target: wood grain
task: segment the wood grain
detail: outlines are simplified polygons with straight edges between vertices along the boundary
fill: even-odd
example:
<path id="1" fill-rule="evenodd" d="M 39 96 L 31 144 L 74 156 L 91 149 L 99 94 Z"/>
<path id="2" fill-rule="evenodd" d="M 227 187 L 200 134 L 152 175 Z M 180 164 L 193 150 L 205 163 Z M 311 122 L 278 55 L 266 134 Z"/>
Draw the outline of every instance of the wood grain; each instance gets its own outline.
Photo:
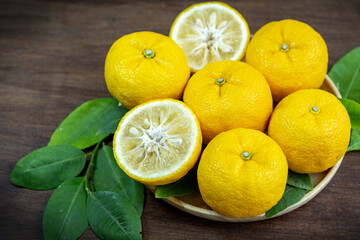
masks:
<path id="1" fill-rule="evenodd" d="M 63 119 L 76 107 L 84 102 L 95 98 L 110 97 L 103 78 L 104 59 L 109 48 L 115 40 L 125 34 L 137 31 L 147 30 L 167 34 L 173 21 L 179 12 L 196 1 L 85 1 L 20 1 L 0 1 L 0 137 L 1 141 L 0 180 L 0 239 L 42 239 L 42 218 L 44 209 L 52 191 L 34 191 L 16 187 L 9 182 L 9 175 L 16 162 L 28 153 L 47 144 L 52 133 Z M 346 156 L 339 170 L 328 186 L 310 202 L 293 212 L 271 220 L 251 223 L 225 223 L 212 221 L 196 217 L 183 212 L 157 199 L 147 189 L 145 208 L 142 218 L 143 239 L 281 239 L 286 238 L 305 239 L 360 239 L 360 193 L 359 168 L 360 152 L 349 152 Z M 262 0 L 242 1 L 226 1 L 240 11 L 248 22 L 250 29 L 253 33 L 263 25 L 271 21 L 290 18 L 306 22 L 318 31 L 326 41 L 329 53 L 329 68 L 342 56 L 355 47 L 360 45 L 360 0 L 337 1 L 333 0 L 271 1 Z M 98 239 L 89 228 L 79 239 Z"/>

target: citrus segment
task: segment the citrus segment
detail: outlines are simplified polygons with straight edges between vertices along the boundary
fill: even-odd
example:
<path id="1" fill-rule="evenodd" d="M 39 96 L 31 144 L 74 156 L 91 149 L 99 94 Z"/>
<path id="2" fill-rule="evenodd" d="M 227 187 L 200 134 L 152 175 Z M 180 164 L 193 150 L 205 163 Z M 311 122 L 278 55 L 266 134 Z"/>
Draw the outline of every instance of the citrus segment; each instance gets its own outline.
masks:
<path id="1" fill-rule="evenodd" d="M 201 145 L 202 139 L 199 124 L 195 116 L 189 108 L 183 103 L 179 101 L 166 99 L 166 100 L 151 101 L 138 106 L 127 113 L 121 121 L 114 136 L 114 155 L 118 164 L 129 176 L 138 181 L 148 184 L 155 185 L 166 184 L 177 180 L 183 176 L 193 167 L 197 160 L 201 150 Z"/>
<path id="2" fill-rule="evenodd" d="M 224 60 L 239 60 L 244 56 L 250 35 L 248 25 L 246 21 L 238 11 L 226 4 L 218 2 L 207 2 L 193 5 L 181 12 L 176 19 L 173 24 L 170 31 L 170 36 L 184 51 L 191 69 L 195 73 L 207 64 L 217 61 Z"/>

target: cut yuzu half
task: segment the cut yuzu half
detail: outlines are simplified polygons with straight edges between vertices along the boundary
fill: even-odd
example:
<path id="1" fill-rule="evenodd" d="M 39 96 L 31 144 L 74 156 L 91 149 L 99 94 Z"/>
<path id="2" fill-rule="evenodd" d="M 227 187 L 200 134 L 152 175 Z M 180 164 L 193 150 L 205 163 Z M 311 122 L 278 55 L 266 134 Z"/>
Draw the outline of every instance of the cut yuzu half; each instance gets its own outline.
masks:
<path id="1" fill-rule="evenodd" d="M 120 168 L 129 176 L 135 180 L 150 185 L 159 185 L 171 183 L 183 177 L 195 164 L 201 152 L 202 136 L 199 123 L 193 112 L 183 102 L 169 99 L 150 101 L 134 108 L 125 115 L 119 124 L 114 136 L 113 144 L 114 155 Z"/>
<path id="2" fill-rule="evenodd" d="M 178 15 L 173 24 L 170 31 L 170 36 L 184 51 L 189 65 L 192 72 L 196 72 L 209 63 L 222 60 L 239 60 L 243 58 L 245 54 L 246 48 L 249 42 L 250 34 L 248 25 L 246 21 L 238 11 L 226 4 L 218 2 L 207 2 L 203 3 L 195 4 L 184 10 Z"/>

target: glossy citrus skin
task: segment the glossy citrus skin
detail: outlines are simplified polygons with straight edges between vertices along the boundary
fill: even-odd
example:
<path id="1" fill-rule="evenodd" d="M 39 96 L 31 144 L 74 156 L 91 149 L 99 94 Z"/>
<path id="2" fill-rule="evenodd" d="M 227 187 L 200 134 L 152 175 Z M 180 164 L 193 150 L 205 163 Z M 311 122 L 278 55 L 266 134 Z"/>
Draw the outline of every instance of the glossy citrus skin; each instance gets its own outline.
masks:
<path id="1" fill-rule="evenodd" d="M 104 75 L 109 92 L 125 107 L 130 109 L 137 105 L 150 100 L 167 98 L 180 99 L 184 88 L 190 76 L 190 69 L 183 51 L 173 40 L 166 36 L 152 32 L 137 32 L 123 36 L 114 43 L 108 52 L 105 63 Z M 151 50 L 156 54 L 151 58 L 146 58 L 143 53 L 147 49 Z"/>
<path id="2" fill-rule="evenodd" d="M 221 132 L 240 127 L 256 129 L 262 131 L 265 129 L 272 111 L 273 103 L 270 89 L 265 79 L 261 73 L 251 66 L 243 62 L 226 60 L 209 64 L 193 75 L 190 79 L 185 89 L 183 99 L 186 104 L 194 111 L 199 121 L 203 135 L 204 142 L 207 143 L 214 137 Z M 224 82 L 220 87 L 216 82 L 220 78 L 224 78 Z"/>
<path id="3" fill-rule="evenodd" d="M 278 102 L 287 95 L 301 89 L 315 88 L 319 88 L 324 80 L 325 75 L 327 71 L 328 57 L 327 46 L 321 35 L 308 25 L 298 21 L 289 19 L 280 21 L 270 22 L 256 32 L 249 45 L 246 54 L 246 62 L 253 66 L 263 73 L 270 86 L 274 100 Z M 280 48 L 285 44 L 283 48 L 289 47 L 285 50 Z"/>
<path id="4" fill-rule="evenodd" d="M 198 160 L 202 149 L 202 136 L 199 123 L 195 115 L 187 105 L 180 101 L 171 99 L 163 99 L 159 100 L 153 100 L 137 106 L 126 113 L 120 122 L 114 135 L 113 148 L 113 153 L 118 165 L 128 176 L 137 181 L 145 184 L 154 185 L 162 185 L 171 183 L 183 177 L 190 170 L 191 170 Z M 132 170 L 137 169 L 138 155 L 134 153 L 135 157 L 129 155 L 130 150 L 125 153 L 121 151 L 121 144 L 129 144 L 129 135 L 124 136 L 124 132 L 129 132 L 123 129 L 128 128 L 129 122 L 127 119 L 131 116 L 134 111 L 142 108 L 141 112 L 146 116 L 146 107 L 154 103 L 162 103 L 172 109 L 180 107 L 187 109 L 187 114 L 180 117 L 185 120 L 169 121 L 171 126 L 175 126 L 175 130 L 177 134 L 182 135 L 187 138 L 188 142 L 193 142 L 193 145 L 186 147 L 180 147 L 176 153 L 170 153 L 175 156 L 182 163 L 175 169 L 169 170 L 165 169 L 163 174 L 162 170 L 156 166 L 152 168 L 155 168 L 161 176 L 157 177 L 153 177 L 145 171 L 141 173 L 134 174 Z M 181 125 L 183 121 L 187 120 L 194 123 L 194 128 L 185 128 Z M 155 118 L 162 119 L 160 114 L 156 109 L 151 115 Z M 170 132 L 164 129 L 169 126 L 164 119 L 162 125 L 164 125 L 163 131 L 168 133 Z M 131 121 L 130 124 L 136 126 L 140 126 L 144 123 Z M 187 158 L 179 159 L 183 155 L 181 151 L 188 152 Z M 129 160 L 124 161 L 123 158 L 130 158 L 133 160 L 127 161 Z M 153 129 L 155 125 L 151 125 L 149 129 Z M 160 160 L 164 161 L 161 154 L 160 156 Z M 149 122 L 153 122 L 154 120 L 149 119 Z M 174 132 L 174 128 L 170 131 Z M 155 164 L 150 162 L 149 164 Z"/>
<path id="5" fill-rule="evenodd" d="M 317 89 L 300 90 L 284 98 L 276 107 L 273 113 L 269 124 L 268 133 L 281 147 L 286 155 L 290 169 L 296 172 L 303 173 L 315 173 L 324 171 L 336 164 L 345 153 L 349 143 L 351 130 L 350 119 L 345 108 L 335 96 L 323 90 Z M 312 109 L 315 105 L 318 110 L 316 113 Z"/>
<path id="6" fill-rule="evenodd" d="M 203 199 L 212 209 L 225 216 L 234 218 L 253 217 L 261 214 L 265 212 L 275 205 L 281 198 L 284 192 L 287 179 L 288 169 L 286 158 L 283 152 L 276 142 L 262 132 L 251 129 L 238 128 L 218 134 L 206 147 L 201 157 L 198 168 L 198 182 L 201 195 Z M 244 150 L 252 155 L 250 160 L 245 160 L 241 157 Z"/>

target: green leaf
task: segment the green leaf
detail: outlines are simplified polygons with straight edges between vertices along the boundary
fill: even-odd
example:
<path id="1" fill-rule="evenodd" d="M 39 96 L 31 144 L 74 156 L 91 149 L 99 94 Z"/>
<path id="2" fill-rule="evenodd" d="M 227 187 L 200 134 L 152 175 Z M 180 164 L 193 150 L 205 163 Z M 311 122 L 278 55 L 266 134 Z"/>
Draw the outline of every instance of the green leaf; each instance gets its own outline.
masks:
<path id="1" fill-rule="evenodd" d="M 285 189 L 285 191 L 282 197 L 278 203 L 276 205 L 266 212 L 265 216 L 268 218 L 273 216 L 289 207 L 290 206 L 298 202 L 304 197 L 306 193 L 305 189 L 298 188 L 287 185 Z"/>
<path id="2" fill-rule="evenodd" d="M 51 196 L 48 202 L 44 213 L 43 222 L 43 227 L 44 239 L 49 239 L 53 240 L 60 239 L 77 239 L 87 228 L 89 226 L 86 213 L 86 201 L 87 195 L 84 186 L 85 179 L 83 177 L 69 180 L 58 186 Z"/>
<path id="3" fill-rule="evenodd" d="M 350 143 L 348 147 L 347 151 L 353 151 L 360 150 L 360 129 L 352 129 L 351 132 Z"/>
<path id="4" fill-rule="evenodd" d="M 141 221 L 140 217 L 130 201 L 126 198 L 122 198 L 119 194 L 107 191 L 102 191 L 98 192 L 91 192 L 88 196 L 86 208 L 88 219 L 92 229 L 99 238 L 104 239 L 141 239 Z"/>
<path id="5" fill-rule="evenodd" d="M 343 98 L 340 98 L 341 103 L 344 105 L 349 115 L 351 122 L 351 127 L 354 128 L 360 128 L 360 104 L 352 100 Z"/>
<path id="6" fill-rule="evenodd" d="M 113 155 L 113 149 L 109 146 L 104 145 L 99 151 L 96 157 L 95 161 L 95 165 L 92 173 L 92 177 L 96 191 L 109 191 L 117 193 L 122 197 L 127 198 L 134 206 L 140 217 L 143 211 L 144 203 L 144 188 L 142 184 L 135 181 L 126 175 L 117 164 L 115 159 Z"/>
<path id="7" fill-rule="evenodd" d="M 67 116 L 53 134 L 48 144 L 49 146 L 53 145 L 68 144 L 83 149 L 93 145 L 102 140 L 115 130 L 117 121 L 122 117 L 124 113 L 123 108 L 120 108 L 116 99 L 112 98 L 103 98 L 86 102 L 77 108 Z"/>
<path id="8" fill-rule="evenodd" d="M 330 70 L 328 74 L 339 90 L 343 98 L 351 99 L 359 103 L 360 103 L 360 47 L 357 47 L 348 53 L 337 62 L 333 66 L 331 70 Z"/>
<path id="9" fill-rule="evenodd" d="M 14 185 L 36 190 L 45 190 L 55 188 L 64 181 L 73 178 L 79 174 L 85 166 L 86 160 L 86 156 L 84 152 L 77 148 L 69 145 L 58 145 L 54 146 L 49 146 L 38 149 L 30 153 L 17 162 L 10 176 L 10 180 Z"/>
<path id="10" fill-rule="evenodd" d="M 104 117 L 103 121 L 107 123 L 105 124 L 99 128 L 96 134 L 98 135 L 101 134 L 114 134 L 117 128 L 119 123 L 122 118 L 128 111 L 129 110 L 122 106 L 119 106 L 119 104 L 116 100 L 113 106 L 112 104 L 112 110 L 108 112 L 106 116 L 102 116 Z"/>
<path id="11" fill-rule="evenodd" d="M 197 178 L 197 165 L 198 167 L 197 163 L 184 177 L 175 182 L 165 185 L 161 185 L 156 187 L 155 197 L 158 198 L 166 198 L 174 196 L 178 196 L 188 194 L 198 189 Z"/>
<path id="12" fill-rule="evenodd" d="M 313 186 L 309 174 L 302 174 L 294 172 L 289 169 L 288 175 L 287 184 L 292 186 L 295 187 L 304 189 L 308 190 L 312 190 L 313 188 Z"/>

